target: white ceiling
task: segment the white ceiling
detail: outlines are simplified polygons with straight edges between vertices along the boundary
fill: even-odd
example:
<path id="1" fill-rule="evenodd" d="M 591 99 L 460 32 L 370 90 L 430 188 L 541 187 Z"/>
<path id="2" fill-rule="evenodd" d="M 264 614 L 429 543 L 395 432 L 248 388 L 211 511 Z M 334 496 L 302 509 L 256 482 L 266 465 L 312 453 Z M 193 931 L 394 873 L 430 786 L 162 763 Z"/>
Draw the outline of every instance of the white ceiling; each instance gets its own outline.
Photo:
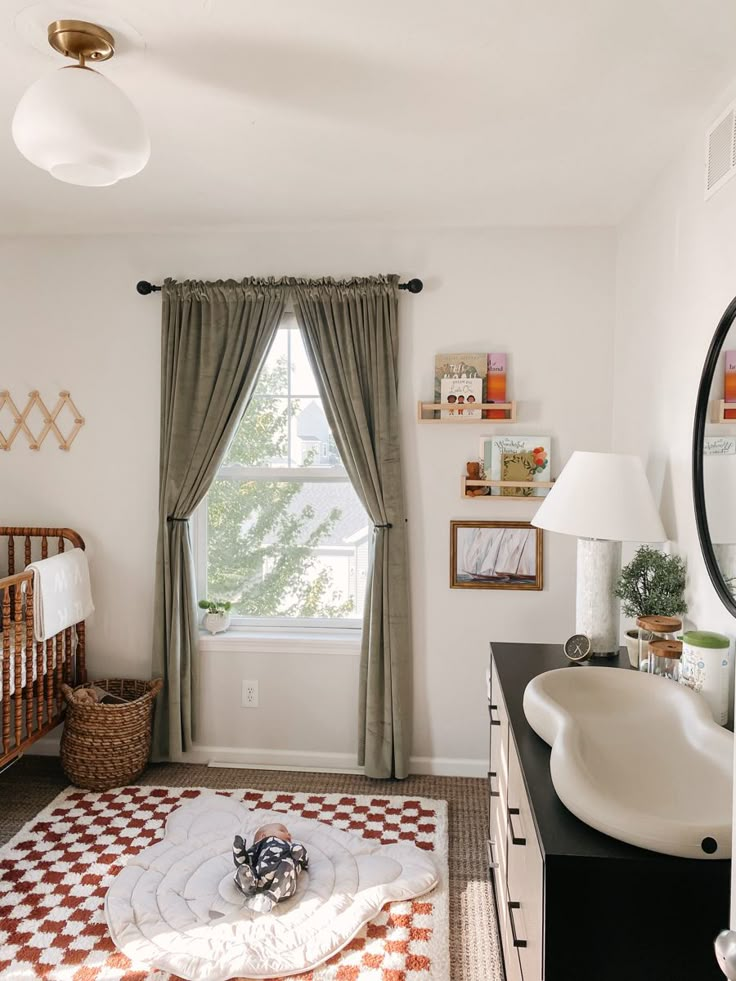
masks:
<path id="1" fill-rule="evenodd" d="M 736 73 L 736 4 L 731 0 L 300 0 L 45 0 L 31 7 L 21 0 L 2 0 L 0 7 L 0 233 L 139 231 L 222 224 L 351 222 L 412 225 L 556 225 L 617 223 L 667 162 Z M 146 51 L 124 50 L 101 69 L 127 92 L 143 114 L 152 138 L 152 160 L 141 174 L 110 188 L 90 189 L 65 186 L 26 162 L 11 144 L 10 123 L 15 104 L 29 83 L 64 62 L 47 47 L 43 25 L 52 19 L 81 15 L 111 27 L 123 20 L 122 34 L 142 37 Z"/>

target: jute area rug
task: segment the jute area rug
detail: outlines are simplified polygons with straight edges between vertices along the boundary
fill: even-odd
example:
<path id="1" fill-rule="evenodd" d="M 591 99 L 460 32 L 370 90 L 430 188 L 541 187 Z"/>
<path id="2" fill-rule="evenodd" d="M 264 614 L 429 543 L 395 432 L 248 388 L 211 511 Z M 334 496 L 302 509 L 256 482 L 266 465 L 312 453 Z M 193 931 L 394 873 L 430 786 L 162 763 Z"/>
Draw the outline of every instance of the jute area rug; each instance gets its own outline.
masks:
<path id="1" fill-rule="evenodd" d="M 402 781 L 379 781 L 353 774 L 337 773 L 315 773 L 273 770 L 218 768 L 189 764 L 156 764 L 150 766 L 138 783 L 150 786 L 206 787 L 217 790 L 236 787 L 316 794 L 377 795 L 397 795 L 444 799 L 448 804 L 449 848 L 450 981 L 503 981 L 499 942 L 491 890 L 489 886 L 485 840 L 488 834 L 488 789 L 486 780 L 454 777 L 412 776 Z M 68 785 L 57 757 L 25 756 L 0 775 L 0 843 L 9 841 L 25 823 L 30 821 Z M 85 981 L 84 977 L 71 973 L 67 981 Z M 0 916 L 0 931 L 5 928 Z"/>
<path id="2" fill-rule="evenodd" d="M 184 802 L 194 800 L 202 791 L 198 788 L 134 786 L 101 793 L 68 788 L 0 850 L 0 977 L 5 981 L 166 981 L 174 977 L 133 962 L 115 948 L 108 934 L 103 905 L 107 889 L 128 858 L 162 837 L 167 816 Z M 391 904 L 361 930 L 342 952 L 320 967 L 298 976 L 301 981 L 449 981 L 449 963 L 446 802 L 417 797 L 318 794 L 236 789 L 216 792 L 244 802 L 249 808 L 262 808 L 326 822 L 384 845 L 403 840 L 433 854 L 438 866 L 440 885 L 421 899 Z"/>

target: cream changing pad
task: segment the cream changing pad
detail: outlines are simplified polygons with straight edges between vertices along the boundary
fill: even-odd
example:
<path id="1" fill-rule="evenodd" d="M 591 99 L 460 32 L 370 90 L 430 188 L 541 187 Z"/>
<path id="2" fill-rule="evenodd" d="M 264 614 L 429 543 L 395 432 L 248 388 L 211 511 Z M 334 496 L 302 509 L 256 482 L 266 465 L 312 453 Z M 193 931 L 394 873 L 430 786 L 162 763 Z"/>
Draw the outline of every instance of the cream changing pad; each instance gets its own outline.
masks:
<path id="1" fill-rule="evenodd" d="M 169 815 L 164 839 L 134 856 L 113 881 L 105 900 L 106 918 L 113 941 L 133 962 L 142 961 L 191 981 L 225 981 L 232 978 L 270 978 L 301 973 L 320 964 L 342 949 L 386 903 L 414 898 L 431 890 L 440 879 L 432 856 L 408 843 L 380 845 L 313 819 L 260 809 L 252 810 L 235 800 L 206 792 Z M 271 821 L 285 822 L 295 839 L 305 843 L 310 867 L 300 874 L 297 893 L 266 914 L 249 911 L 233 880 L 232 840 L 239 833 L 251 843 L 256 828 Z"/>

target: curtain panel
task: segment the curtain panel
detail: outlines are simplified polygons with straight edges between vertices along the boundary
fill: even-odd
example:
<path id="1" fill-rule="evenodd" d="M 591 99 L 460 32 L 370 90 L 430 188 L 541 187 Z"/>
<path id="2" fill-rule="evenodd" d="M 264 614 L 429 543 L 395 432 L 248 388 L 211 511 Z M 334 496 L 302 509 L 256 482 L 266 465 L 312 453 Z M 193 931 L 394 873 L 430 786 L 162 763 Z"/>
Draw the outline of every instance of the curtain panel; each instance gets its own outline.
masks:
<path id="1" fill-rule="evenodd" d="M 162 292 L 162 338 L 159 526 L 157 550 L 153 664 L 154 676 L 163 676 L 165 688 L 158 702 L 154 726 L 153 754 L 156 759 L 172 759 L 191 748 L 196 730 L 196 699 L 198 692 L 198 635 L 196 586 L 189 518 L 209 489 L 247 405 L 281 319 L 285 300 L 284 284 L 271 280 L 250 279 L 209 283 L 165 281 Z"/>
<path id="2" fill-rule="evenodd" d="M 411 680 L 412 652 L 406 519 L 401 465 L 398 396 L 398 276 L 344 280 L 290 280 L 295 312 L 323 402 L 324 409 L 344 465 L 355 490 L 374 525 L 373 554 L 368 573 L 361 651 L 359 702 L 359 760 L 368 776 L 379 778 L 408 776 L 412 721 Z"/>

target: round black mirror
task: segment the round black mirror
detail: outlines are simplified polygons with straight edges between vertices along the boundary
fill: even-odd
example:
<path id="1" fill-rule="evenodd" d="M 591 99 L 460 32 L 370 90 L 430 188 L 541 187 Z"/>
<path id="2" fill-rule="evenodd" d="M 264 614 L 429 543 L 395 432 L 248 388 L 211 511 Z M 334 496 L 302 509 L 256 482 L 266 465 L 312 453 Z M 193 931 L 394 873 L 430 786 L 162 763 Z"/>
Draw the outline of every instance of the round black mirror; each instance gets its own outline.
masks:
<path id="1" fill-rule="evenodd" d="M 732 410 L 725 399 L 733 393 L 725 391 L 727 370 L 731 368 L 736 383 L 736 298 L 733 299 L 719 321 L 705 361 L 697 396 L 693 437 L 692 473 L 695 514 L 698 534 L 705 563 L 714 588 L 729 611 L 736 617 L 736 401 Z"/>

